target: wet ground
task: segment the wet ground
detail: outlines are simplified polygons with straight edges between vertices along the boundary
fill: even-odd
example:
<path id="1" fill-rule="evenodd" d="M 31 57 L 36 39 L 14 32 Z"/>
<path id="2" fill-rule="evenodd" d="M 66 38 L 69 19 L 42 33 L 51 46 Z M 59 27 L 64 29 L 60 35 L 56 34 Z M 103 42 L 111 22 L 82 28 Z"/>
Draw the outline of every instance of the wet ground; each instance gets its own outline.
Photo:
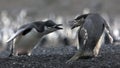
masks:
<path id="1" fill-rule="evenodd" d="M 38 48 L 34 49 L 32 56 L 25 56 L 11 57 L 3 59 L 0 59 L 0 68 L 119 68 L 120 66 L 120 47 L 118 44 L 117 46 L 113 45 L 103 45 L 100 51 L 100 53 L 98 57 L 89 59 L 79 59 L 79 60 L 74 62 L 71 64 L 67 64 L 65 63 L 69 58 L 73 56 L 73 55 L 76 51 L 76 48 L 71 46 L 60 47 L 50 48 L 41 47 L 39 46 Z"/>

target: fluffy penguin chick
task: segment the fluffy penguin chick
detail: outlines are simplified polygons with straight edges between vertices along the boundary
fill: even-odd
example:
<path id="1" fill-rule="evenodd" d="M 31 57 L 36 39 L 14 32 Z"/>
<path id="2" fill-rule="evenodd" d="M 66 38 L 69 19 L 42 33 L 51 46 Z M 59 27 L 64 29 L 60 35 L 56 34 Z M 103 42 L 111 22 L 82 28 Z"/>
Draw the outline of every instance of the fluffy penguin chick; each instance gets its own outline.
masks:
<path id="1" fill-rule="evenodd" d="M 9 39 L 8 40 L 7 42 L 13 41 L 14 42 L 12 46 L 13 46 L 11 51 L 11 55 L 17 56 L 20 55 L 24 55 L 22 54 L 26 55 L 24 54 L 31 55 L 32 50 L 36 45 L 41 38 L 42 37 L 45 35 L 60 29 L 62 29 L 60 26 L 63 24 L 56 24 L 51 20 L 47 20 L 49 21 L 38 21 L 28 24 L 21 26 L 13 36 Z"/>

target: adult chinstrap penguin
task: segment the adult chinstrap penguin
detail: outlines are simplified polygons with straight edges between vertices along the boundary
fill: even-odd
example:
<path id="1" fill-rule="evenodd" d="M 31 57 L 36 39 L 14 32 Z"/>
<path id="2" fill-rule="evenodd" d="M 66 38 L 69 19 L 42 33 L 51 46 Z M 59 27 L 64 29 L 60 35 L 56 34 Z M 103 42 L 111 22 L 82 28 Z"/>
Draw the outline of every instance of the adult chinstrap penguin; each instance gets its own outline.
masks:
<path id="1" fill-rule="evenodd" d="M 87 14 L 84 14 L 79 16 L 73 20 L 70 22 L 72 22 L 71 27 L 71 29 L 75 29 L 74 28 L 79 26 L 78 33 L 79 49 L 76 54 L 65 63 L 70 63 L 77 60 L 77 59 L 82 58 L 96 57 L 98 54 L 104 38 L 104 33 L 108 33 L 106 34 L 108 35 L 111 42 L 112 44 L 113 39 L 112 39 L 110 31 L 111 31 L 110 28 L 106 22 L 99 14 L 95 13 L 91 13 Z"/>
<path id="2" fill-rule="evenodd" d="M 55 31 L 58 30 L 63 29 L 59 26 L 62 26 L 62 24 L 57 24 L 52 21 L 52 20 L 49 20 L 45 21 L 38 21 L 24 25 L 20 27 L 12 37 L 11 36 L 9 40 L 8 38 L 8 42 L 7 40 L 8 43 L 12 41 L 14 42 L 13 45 L 12 49 L 11 52 L 12 50 L 11 55 L 12 55 L 16 56 L 24 54 L 31 55 L 32 50 L 36 45 L 41 38 L 42 37 L 45 35 Z"/>

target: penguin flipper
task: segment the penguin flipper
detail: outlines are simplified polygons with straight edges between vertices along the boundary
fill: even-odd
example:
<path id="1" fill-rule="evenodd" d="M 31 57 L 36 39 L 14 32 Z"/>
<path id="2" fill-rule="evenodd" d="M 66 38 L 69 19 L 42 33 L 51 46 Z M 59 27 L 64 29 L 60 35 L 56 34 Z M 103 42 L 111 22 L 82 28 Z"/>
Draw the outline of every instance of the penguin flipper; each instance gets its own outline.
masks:
<path id="1" fill-rule="evenodd" d="M 12 40 L 22 33 L 23 33 L 23 31 L 27 30 L 23 28 L 21 29 L 20 29 L 14 34 L 12 34 L 14 35 L 10 37 L 7 41 L 7 43 L 11 42 Z"/>
<path id="2" fill-rule="evenodd" d="M 110 43 L 112 44 L 113 42 L 113 38 L 111 32 L 109 32 L 106 28 L 105 31 L 108 37 Z"/>

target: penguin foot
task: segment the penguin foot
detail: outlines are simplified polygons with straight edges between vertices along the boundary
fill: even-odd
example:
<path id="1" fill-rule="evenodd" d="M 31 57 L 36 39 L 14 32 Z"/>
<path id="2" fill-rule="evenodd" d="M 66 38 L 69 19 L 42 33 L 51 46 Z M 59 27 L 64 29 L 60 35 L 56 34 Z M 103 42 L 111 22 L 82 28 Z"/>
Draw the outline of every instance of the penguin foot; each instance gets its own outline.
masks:
<path id="1" fill-rule="evenodd" d="M 75 55 L 66 62 L 67 64 L 71 64 L 75 61 L 79 59 L 82 55 L 83 53 L 78 51 Z"/>
<path id="2" fill-rule="evenodd" d="M 26 52 L 22 53 L 18 53 L 18 56 L 23 55 L 28 55 L 28 53 Z"/>
<path id="3" fill-rule="evenodd" d="M 65 62 L 68 64 L 71 64 L 79 58 L 79 56 L 74 56 Z"/>
<path id="4" fill-rule="evenodd" d="M 14 51 L 12 55 L 15 56 L 26 55 L 28 55 L 28 52 L 26 51 Z"/>
<path id="5" fill-rule="evenodd" d="M 83 51 L 85 52 L 81 51 L 78 51 L 75 55 L 66 62 L 68 64 L 72 64 L 72 63 L 80 58 L 82 59 L 86 59 L 93 58 L 94 57 L 93 52 Z"/>
<path id="6" fill-rule="evenodd" d="M 81 58 L 86 59 L 94 57 L 94 53 L 91 49 L 90 51 L 84 51 L 83 55 L 79 58 Z"/>
<path id="7" fill-rule="evenodd" d="M 12 57 L 13 56 L 12 52 L 8 57 Z"/>
<path id="8" fill-rule="evenodd" d="M 82 56 L 79 58 L 83 59 L 87 59 L 95 57 L 93 56 Z"/>

